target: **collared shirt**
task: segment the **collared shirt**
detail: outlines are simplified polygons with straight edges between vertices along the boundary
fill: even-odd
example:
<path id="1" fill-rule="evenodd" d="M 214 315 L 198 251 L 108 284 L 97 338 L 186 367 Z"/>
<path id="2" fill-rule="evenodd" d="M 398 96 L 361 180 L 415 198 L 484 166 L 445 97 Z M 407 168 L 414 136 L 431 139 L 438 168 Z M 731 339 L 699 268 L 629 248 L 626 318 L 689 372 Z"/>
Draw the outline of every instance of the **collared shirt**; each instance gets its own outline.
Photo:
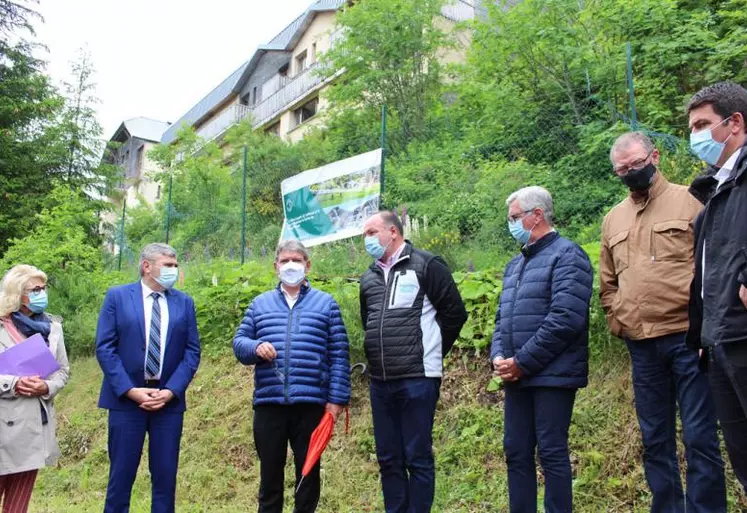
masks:
<path id="1" fill-rule="evenodd" d="M 734 152 L 714 176 L 715 179 L 718 180 L 717 190 L 729 179 L 740 155 L 741 155 L 741 147 Z M 701 298 L 703 298 L 704 291 L 703 290 L 705 283 L 705 270 L 706 268 L 705 249 L 707 234 L 703 239 L 702 264 L 702 279 Z"/>
<path id="2" fill-rule="evenodd" d="M 168 331 L 169 312 L 167 303 L 164 292 L 159 292 L 159 300 L 161 318 L 160 337 L 160 365 L 158 374 L 153 379 L 160 379 L 163 364 Z M 150 327 L 152 315 L 153 303 L 153 299 L 151 295 L 154 291 L 141 280 L 142 291 L 143 295 L 144 312 L 145 322 L 145 336 L 146 342 L 145 349 L 144 368 L 147 361 L 148 349 L 150 341 Z"/>
<path id="3" fill-rule="evenodd" d="M 381 260 L 377 260 L 376 263 L 383 271 L 385 280 L 385 284 L 387 280 L 389 272 L 393 266 L 397 263 L 406 245 L 403 240 L 400 247 L 393 253 L 389 259 L 385 262 Z"/>
<path id="4" fill-rule="evenodd" d="M 714 178 L 718 180 L 718 187 L 720 188 L 728 179 L 730 177 L 733 170 L 741 153 L 741 147 L 735 151 L 714 176 Z"/>
<path id="5" fill-rule="evenodd" d="M 290 310 L 291 309 L 292 310 L 297 301 L 300 294 L 300 288 L 298 293 L 294 295 L 292 295 L 286 290 L 284 285 L 281 284 L 281 290 L 288 304 Z"/>

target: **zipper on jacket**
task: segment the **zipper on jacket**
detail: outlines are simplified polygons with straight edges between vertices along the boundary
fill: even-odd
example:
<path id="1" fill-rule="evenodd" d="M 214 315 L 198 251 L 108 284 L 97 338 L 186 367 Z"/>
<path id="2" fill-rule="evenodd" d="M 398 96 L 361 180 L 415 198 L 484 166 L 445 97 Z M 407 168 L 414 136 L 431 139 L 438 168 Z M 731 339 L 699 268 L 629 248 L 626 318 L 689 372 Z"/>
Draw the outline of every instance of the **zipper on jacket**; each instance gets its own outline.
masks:
<path id="1" fill-rule="evenodd" d="M 398 272 L 394 280 L 392 297 L 390 303 L 390 307 L 394 307 L 396 295 L 396 290 L 400 274 Z"/>
<path id="2" fill-rule="evenodd" d="M 283 382 L 284 388 L 284 398 L 286 403 L 289 403 L 289 368 L 290 348 L 290 344 L 292 329 L 293 315 L 296 308 L 305 295 L 300 291 L 293 309 L 289 305 L 282 290 L 280 290 L 281 297 L 285 303 L 289 310 L 289 314 L 287 327 L 285 347 L 284 368 L 284 378 Z"/>
<path id="3" fill-rule="evenodd" d="M 654 263 L 656 260 L 656 248 L 655 241 L 656 239 L 654 234 L 656 233 L 654 231 L 652 227 L 650 234 L 650 241 L 651 255 L 651 259 Z"/>
<path id="4" fill-rule="evenodd" d="M 292 326 L 293 314 L 293 309 L 289 309 L 289 313 L 288 324 L 287 328 L 285 349 L 284 368 L 285 379 L 284 380 L 284 392 L 285 402 L 289 404 L 289 387 L 288 383 L 289 379 L 289 369 L 290 347 L 290 342 Z"/>
<path id="5" fill-rule="evenodd" d="M 384 357 L 383 332 L 385 313 L 387 309 L 387 300 L 390 288 L 389 285 L 394 266 L 389 271 L 389 276 L 385 277 L 385 290 L 382 301 L 379 331 L 381 361 L 383 380 L 386 381 L 386 373 Z"/>
<path id="6" fill-rule="evenodd" d="M 517 279 L 515 296 L 514 297 L 513 305 L 514 310 L 518 296 L 519 290 L 524 271 L 529 258 L 530 257 L 525 257 L 522 263 L 519 271 L 519 275 Z M 509 334 L 510 336 L 509 342 L 512 353 L 511 357 L 515 357 L 515 351 L 513 343 L 514 321 L 513 310 L 510 317 L 512 326 Z"/>
<path id="7" fill-rule="evenodd" d="M 387 277 L 382 268 L 381 270 L 375 263 L 373 265 L 377 267 L 376 272 L 381 272 L 385 285 L 385 291 L 381 303 L 381 311 L 379 327 L 379 336 L 382 374 L 383 380 L 387 381 L 384 360 L 383 329 L 385 314 L 387 307 L 388 296 L 390 289 L 389 285 L 393 273 L 396 273 L 395 268 L 400 262 L 410 259 L 410 255 L 404 255 L 399 258 L 392 266 L 389 270 L 389 274 Z"/>

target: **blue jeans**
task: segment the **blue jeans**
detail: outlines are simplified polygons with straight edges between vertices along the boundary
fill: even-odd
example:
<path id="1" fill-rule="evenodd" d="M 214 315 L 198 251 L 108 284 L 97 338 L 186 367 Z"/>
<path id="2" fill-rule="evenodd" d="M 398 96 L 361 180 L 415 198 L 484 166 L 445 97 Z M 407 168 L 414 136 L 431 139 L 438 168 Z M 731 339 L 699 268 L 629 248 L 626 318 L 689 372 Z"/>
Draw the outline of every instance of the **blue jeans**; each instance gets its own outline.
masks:
<path id="1" fill-rule="evenodd" d="M 655 513 L 711 513 L 726 512 L 726 496 L 723 461 L 720 454 L 716 417 L 706 375 L 698 368 L 698 353 L 686 347 L 683 333 L 638 341 L 626 340 L 631 357 L 635 404 L 644 447 L 644 468 L 647 481 L 653 496 L 651 511 Z M 684 494 L 679 471 L 676 444 L 676 406 L 679 402 L 687 461 L 686 490 Z"/>
<path id="2" fill-rule="evenodd" d="M 537 513 L 537 478 L 535 458 L 536 447 L 545 479 L 545 493 L 544 504 L 546 513 L 572 513 L 572 474 L 568 448 L 568 433 L 576 393 L 575 389 L 543 387 L 528 387 L 522 388 L 515 384 L 508 384 L 505 388 L 504 423 L 504 449 L 508 470 L 509 503 L 511 513 Z"/>
<path id="3" fill-rule="evenodd" d="M 716 410 L 722 429 L 726 448 L 735 474 L 747 493 L 747 341 L 722 344 L 708 349 L 709 353 L 708 376 Z"/>
<path id="4" fill-rule="evenodd" d="M 434 414 L 440 391 L 441 378 L 406 378 L 392 381 L 371 380 L 370 393 L 377 456 L 380 469 L 385 508 L 386 513 L 430 513 L 435 491 L 435 466 L 432 448 L 432 433 Z"/>

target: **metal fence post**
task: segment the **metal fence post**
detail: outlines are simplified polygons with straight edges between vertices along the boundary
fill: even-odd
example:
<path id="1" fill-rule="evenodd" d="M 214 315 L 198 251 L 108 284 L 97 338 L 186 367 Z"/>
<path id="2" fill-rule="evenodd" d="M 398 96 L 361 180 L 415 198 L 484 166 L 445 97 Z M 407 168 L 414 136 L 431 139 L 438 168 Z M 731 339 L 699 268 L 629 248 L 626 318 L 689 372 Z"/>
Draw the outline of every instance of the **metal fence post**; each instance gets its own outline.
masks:
<path id="1" fill-rule="evenodd" d="M 380 197 L 385 193 L 385 178 L 386 156 L 387 134 L 387 107 L 385 103 L 382 107 L 381 120 L 381 148 L 382 152 L 381 157 L 380 182 Z"/>
<path id="2" fill-rule="evenodd" d="M 165 241 L 167 245 L 169 241 L 170 229 L 170 217 L 172 197 L 173 181 L 173 173 L 170 173 L 169 178 L 169 186 L 167 203 L 166 208 L 166 218 Z"/>
<path id="3" fill-rule="evenodd" d="M 117 270 L 121 272 L 122 258 L 122 254 L 124 249 L 125 233 L 125 227 L 126 205 L 126 194 L 123 199 L 122 211 L 122 215 L 120 225 L 119 250 Z"/>
<path id="4" fill-rule="evenodd" d="M 627 81 L 630 101 L 631 121 L 632 130 L 638 130 L 637 116 L 634 87 L 632 61 L 632 51 L 631 42 L 626 42 L 627 66 Z"/>
<path id="5" fill-rule="evenodd" d="M 241 228 L 240 262 L 243 266 L 245 259 L 245 251 L 246 243 L 245 245 L 246 227 L 246 206 L 247 172 L 247 146 L 244 144 L 243 151 L 243 166 L 242 189 L 242 205 Z"/>

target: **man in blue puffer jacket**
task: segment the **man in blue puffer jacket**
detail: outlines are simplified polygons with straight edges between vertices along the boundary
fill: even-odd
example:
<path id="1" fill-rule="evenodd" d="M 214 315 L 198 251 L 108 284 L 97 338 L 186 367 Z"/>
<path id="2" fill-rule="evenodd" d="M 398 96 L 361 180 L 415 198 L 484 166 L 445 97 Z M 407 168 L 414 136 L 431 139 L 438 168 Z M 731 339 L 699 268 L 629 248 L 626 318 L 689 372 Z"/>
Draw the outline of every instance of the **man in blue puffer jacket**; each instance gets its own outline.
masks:
<path id="1" fill-rule="evenodd" d="M 305 277 L 311 265 L 306 247 L 296 241 L 283 241 L 278 247 L 274 264 L 281 282 L 276 288 L 255 298 L 249 307 L 233 341 L 233 349 L 238 360 L 245 365 L 255 365 L 254 417 L 253 428 L 255 444 L 260 461 L 259 513 L 281 513 L 283 509 L 284 469 L 289 441 L 294 454 L 297 487 L 300 479 L 311 435 L 327 409 L 336 419 L 350 399 L 349 343 L 338 305 L 331 295 L 312 288 Z M 294 513 L 312 513 L 316 509 L 320 493 L 320 474 L 318 463 L 296 492 Z"/>
<path id="2" fill-rule="evenodd" d="M 494 372 L 505 383 L 504 444 L 508 470 L 510 513 L 537 513 L 537 483 L 534 454 L 537 447 L 545 479 L 545 512 L 550 513 L 570 513 L 572 509 L 572 477 L 568 446 L 568 436 L 576 390 L 587 385 L 589 310 L 593 279 L 589 258 L 578 245 L 560 236 L 552 227 L 552 199 L 548 191 L 540 187 L 526 187 L 510 195 L 507 201 L 509 229 L 514 238 L 523 245 L 520 254 L 510 261 L 505 270 L 491 353 Z"/>

